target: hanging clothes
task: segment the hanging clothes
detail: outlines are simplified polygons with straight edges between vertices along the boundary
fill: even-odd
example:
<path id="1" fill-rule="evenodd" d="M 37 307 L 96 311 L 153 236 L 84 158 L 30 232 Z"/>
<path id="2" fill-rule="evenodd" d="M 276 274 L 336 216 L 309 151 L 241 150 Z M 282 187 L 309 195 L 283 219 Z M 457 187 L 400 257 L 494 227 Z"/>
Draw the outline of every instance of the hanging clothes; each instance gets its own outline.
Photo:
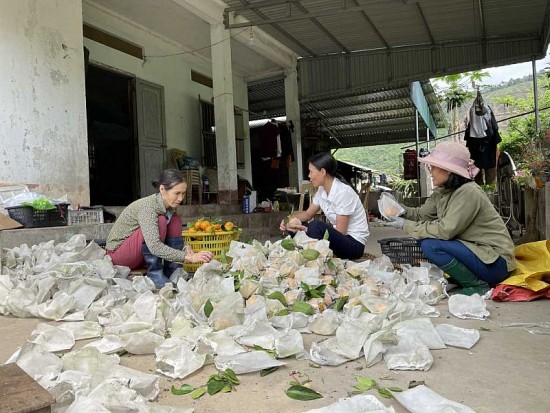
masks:
<path id="1" fill-rule="evenodd" d="M 275 121 L 270 121 L 261 127 L 259 135 L 260 147 L 260 156 L 263 158 L 276 158 L 278 155 L 278 143 L 279 129 Z"/>
<path id="2" fill-rule="evenodd" d="M 292 143 L 291 131 L 290 128 L 286 122 L 282 123 L 279 123 L 279 131 L 281 146 L 281 155 L 282 161 L 286 163 L 287 167 L 289 167 L 295 161 Z"/>
<path id="3" fill-rule="evenodd" d="M 478 94 L 469 112 L 470 116 L 468 125 L 466 129 L 464 138 L 474 163 L 481 171 L 476 177 L 476 182 L 481 185 L 496 183 L 497 146 L 502 140 L 498 131 L 498 125 L 492 109 L 483 100 L 479 91 Z"/>

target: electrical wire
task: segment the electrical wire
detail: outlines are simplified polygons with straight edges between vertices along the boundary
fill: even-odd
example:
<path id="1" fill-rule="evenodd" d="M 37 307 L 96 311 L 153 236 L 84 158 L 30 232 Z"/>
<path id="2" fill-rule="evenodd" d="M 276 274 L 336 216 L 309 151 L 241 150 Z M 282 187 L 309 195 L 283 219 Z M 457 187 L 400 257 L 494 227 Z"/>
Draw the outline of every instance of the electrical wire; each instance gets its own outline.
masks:
<path id="1" fill-rule="evenodd" d="M 535 112 L 535 110 L 525 112 L 505 118 L 497 120 L 497 123 L 499 123 L 512 119 L 520 117 L 531 114 Z M 434 139 L 430 139 L 430 143 L 443 139 L 453 136 L 465 133 L 467 129 L 464 129 L 459 131 L 440 137 Z M 402 147 L 401 149 L 404 149 L 409 148 L 413 146 L 416 146 L 416 143 Z M 543 108 L 539 109 L 539 113 L 540 112 L 550 109 L 550 106 Z M 419 143 L 424 143 L 427 141 L 422 141 Z"/>
<path id="2" fill-rule="evenodd" d="M 162 55 L 145 55 L 144 57 L 145 59 L 154 58 L 162 58 L 175 56 L 179 56 L 196 52 L 211 48 L 211 47 L 219 44 L 231 39 L 232 38 L 248 30 L 247 28 L 231 35 L 230 36 L 215 43 L 196 49 L 188 51 L 170 54 Z"/>

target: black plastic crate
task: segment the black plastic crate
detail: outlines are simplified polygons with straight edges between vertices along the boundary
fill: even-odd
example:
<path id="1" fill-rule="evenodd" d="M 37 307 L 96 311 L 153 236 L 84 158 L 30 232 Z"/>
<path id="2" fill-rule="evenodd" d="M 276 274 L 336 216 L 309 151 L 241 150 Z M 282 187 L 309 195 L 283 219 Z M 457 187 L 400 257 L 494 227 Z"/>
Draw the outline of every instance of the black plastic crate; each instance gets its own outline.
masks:
<path id="1" fill-rule="evenodd" d="M 382 252 L 384 255 L 388 256 L 393 264 L 409 264 L 415 266 L 420 265 L 420 262 L 430 262 L 426 256 L 423 253 L 417 240 L 409 237 L 410 238 L 388 238 L 379 240 Z"/>
<path id="2" fill-rule="evenodd" d="M 66 226 L 67 224 L 68 204 L 57 204 L 54 209 L 48 210 L 37 210 L 29 206 L 21 206 L 7 207 L 6 210 L 8 211 L 10 218 L 15 220 L 22 224 L 26 228 L 48 227 L 55 226 Z"/>

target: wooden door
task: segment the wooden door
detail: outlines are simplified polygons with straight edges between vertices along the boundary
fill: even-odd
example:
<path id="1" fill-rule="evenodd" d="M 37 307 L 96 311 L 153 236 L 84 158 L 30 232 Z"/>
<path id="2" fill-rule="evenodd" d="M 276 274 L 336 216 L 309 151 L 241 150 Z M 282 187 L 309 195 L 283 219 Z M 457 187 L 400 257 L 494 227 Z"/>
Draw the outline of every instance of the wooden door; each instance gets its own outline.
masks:
<path id="1" fill-rule="evenodd" d="M 163 86 L 157 85 L 140 79 L 136 79 L 136 100 L 137 112 L 140 184 L 140 198 L 155 193 L 157 190 L 152 186 L 152 182 L 157 179 L 162 171 L 165 167 L 166 159 L 166 144 L 164 102 L 164 91 Z"/>

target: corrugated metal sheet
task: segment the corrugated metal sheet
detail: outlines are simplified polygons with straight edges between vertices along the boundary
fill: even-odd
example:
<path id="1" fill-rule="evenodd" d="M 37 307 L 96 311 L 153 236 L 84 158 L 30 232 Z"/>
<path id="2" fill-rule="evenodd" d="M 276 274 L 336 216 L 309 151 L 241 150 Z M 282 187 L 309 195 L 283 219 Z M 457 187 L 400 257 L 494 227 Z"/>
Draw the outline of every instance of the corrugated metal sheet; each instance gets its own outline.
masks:
<path id="1" fill-rule="evenodd" d="M 291 18 L 305 13 L 315 14 L 331 10 L 333 14 L 295 21 L 288 21 L 288 4 L 268 5 L 257 9 L 258 1 L 248 1 L 249 9 L 238 12 L 253 22 L 265 23 L 265 19 L 281 19 L 271 24 L 262 24 L 261 28 L 303 57 L 316 57 L 316 64 L 310 58 L 300 63 L 302 75 L 307 77 L 307 84 L 301 90 L 303 97 L 360 84 L 372 85 L 421 79 L 458 72 L 527 61 L 535 57 L 543 57 L 549 42 L 548 36 L 550 21 L 550 0 L 485 0 L 481 1 L 463 0 L 419 0 L 415 1 L 381 0 L 348 0 L 344 2 L 329 0 L 302 0 L 299 7 L 293 5 Z M 242 0 L 225 0 L 229 6 L 243 6 Z M 353 11 L 344 14 L 339 13 L 343 3 Z M 345 50 L 358 52 L 340 56 Z M 363 5 L 363 10 L 352 9 Z"/>
<path id="2" fill-rule="evenodd" d="M 484 0 L 479 2 L 468 0 L 421 0 L 408 2 L 385 0 L 349 0 L 342 2 L 331 0 L 301 0 L 301 7 L 291 6 L 292 17 L 304 12 L 317 13 L 332 10 L 333 14 L 289 22 L 286 4 L 272 5 L 253 10 L 261 0 L 250 0 L 248 9 L 239 13 L 253 22 L 268 19 L 281 19 L 260 27 L 304 58 L 299 60 L 299 88 L 302 113 L 306 116 L 321 118 L 326 129 L 336 134 L 344 146 L 358 146 L 392 142 L 409 142 L 415 139 L 414 110 L 408 90 L 410 82 L 442 75 L 525 61 L 544 56 L 548 44 L 550 0 Z M 279 86 L 250 91 L 249 107 L 271 117 L 284 112 L 284 86 L 281 80 Z M 441 127 L 444 117 L 439 104 L 429 82 L 422 82 L 422 89 L 434 121 Z M 338 9 L 343 3 L 348 7 L 365 6 L 362 10 L 340 15 Z M 242 0 L 226 0 L 228 6 L 243 6 Z M 421 121 L 421 137 L 426 135 L 426 125 Z M 347 49 L 352 53 L 341 53 Z"/>
<path id="3" fill-rule="evenodd" d="M 415 107 L 412 100 L 410 84 L 406 83 L 391 88 L 372 90 L 361 88 L 351 91 L 342 91 L 315 99 L 301 100 L 300 110 L 303 119 L 319 119 L 322 133 L 337 138 L 330 141 L 333 147 L 342 147 L 365 146 L 390 143 L 411 142 L 416 139 L 415 124 Z M 263 83 L 257 83 L 249 86 L 249 99 L 250 119 L 262 119 L 283 116 L 285 111 L 284 93 L 284 79 L 279 79 Z M 432 86 L 428 81 L 419 83 L 419 89 L 425 94 L 428 107 L 432 117 L 439 127 L 444 126 L 444 117 Z M 419 121 L 421 136 L 426 137 L 426 126 L 421 117 Z"/>
<path id="4" fill-rule="evenodd" d="M 526 39 L 507 42 L 487 42 L 485 54 L 482 44 L 461 44 L 430 48 L 399 49 L 388 52 L 360 52 L 343 55 L 336 55 L 304 59 L 299 60 L 300 86 L 300 95 L 306 99 L 332 92 L 366 86 L 371 87 L 386 85 L 395 82 L 405 82 L 429 78 L 445 74 L 462 72 L 481 69 L 490 65 L 500 65 L 516 63 L 530 59 L 534 56 L 543 57 L 539 53 L 542 41 Z"/>

